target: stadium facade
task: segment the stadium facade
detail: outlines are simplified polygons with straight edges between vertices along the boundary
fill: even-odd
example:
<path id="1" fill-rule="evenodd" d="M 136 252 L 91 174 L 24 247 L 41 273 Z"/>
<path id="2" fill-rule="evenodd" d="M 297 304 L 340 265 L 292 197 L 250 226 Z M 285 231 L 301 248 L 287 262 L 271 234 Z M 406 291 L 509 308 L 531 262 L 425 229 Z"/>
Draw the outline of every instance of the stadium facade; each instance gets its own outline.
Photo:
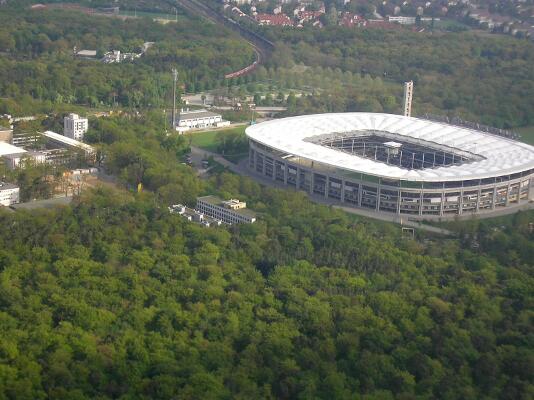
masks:
<path id="1" fill-rule="evenodd" d="M 291 187 L 353 207 L 417 217 L 442 217 L 491 211 L 528 202 L 534 197 L 534 147 L 506 138 L 452 125 L 397 115 L 370 113 L 341 113 L 308 115 L 269 121 L 248 127 L 246 133 L 249 140 L 249 168 L 258 174 Z"/>

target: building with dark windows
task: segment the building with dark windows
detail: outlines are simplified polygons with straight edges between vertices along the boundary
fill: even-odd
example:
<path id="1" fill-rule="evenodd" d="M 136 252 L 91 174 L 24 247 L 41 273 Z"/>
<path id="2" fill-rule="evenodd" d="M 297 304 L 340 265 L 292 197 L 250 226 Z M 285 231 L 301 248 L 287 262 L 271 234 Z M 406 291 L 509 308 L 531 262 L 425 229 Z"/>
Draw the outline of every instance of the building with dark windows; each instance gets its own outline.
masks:
<path id="1" fill-rule="evenodd" d="M 248 127 L 246 131 L 249 141 L 249 166 L 255 173 L 303 191 L 353 207 L 422 218 L 429 217 L 442 217 L 487 212 L 528 202 L 534 198 L 534 147 L 514 140 L 466 128 L 404 116 L 372 113 L 345 113 L 308 115 L 269 121 Z"/>
<path id="2" fill-rule="evenodd" d="M 223 200 L 215 196 L 205 196 L 197 198 L 196 211 L 200 212 L 228 224 L 247 223 L 254 223 L 256 220 L 256 214 L 246 208 L 246 203 L 238 200 L 237 199 Z"/>

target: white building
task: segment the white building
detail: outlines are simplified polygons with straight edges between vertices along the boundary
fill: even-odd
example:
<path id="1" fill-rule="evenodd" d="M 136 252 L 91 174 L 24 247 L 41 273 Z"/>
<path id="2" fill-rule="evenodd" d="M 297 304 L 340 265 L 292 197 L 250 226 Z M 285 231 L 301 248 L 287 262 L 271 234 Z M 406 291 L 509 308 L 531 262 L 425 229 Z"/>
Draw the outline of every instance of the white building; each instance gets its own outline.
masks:
<path id="1" fill-rule="evenodd" d="M 178 123 L 176 124 L 177 128 L 182 128 L 177 130 L 184 130 L 183 128 L 190 129 L 193 128 L 202 128 L 216 126 L 216 127 L 223 126 L 225 122 L 228 124 L 228 122 L 223 120 L 221 115 L 216 113 L 211 112 L 204 109 L 191 111 L 182 109 L 178 116 Z"/>
<path id="2" fill-rule="evenodd" d="M 231 199 L 226 202 L 215 196 L 205 196 L 197 198 L 196 210 L 200 212 L 229 224 L 240 223 L 253 223 L 256 221 L 256 217 L 255 213 L 247 209 L 246 208 L 246 203 L 235 199 Z"/>
<path id="3" fill-rule="evenodd" d="M 19 187 L 15 185 L 8 183 L 0 182 L 0 205 L 7 206 L 18 203 L 19 201 Z"/>
<path id="4" fill-rule="evenodd" d="M 80 141 L 83 140 L 84 135 L 88 129 L 88 122 L 87 118 L 81 118 L 76 114 L 71 113 L 64 118 L 64 136 L 68 137 L 72 139 Z"/>
<path id="5" fill-rule="evenodd" d="M 21 168 L 25 168 L 25 161 L 27 160 L 35 164 L 40 164 L 46 162 L 46 158 L 45 154 L 41 152 L 31 151 L 27 151 L 20 153 L 8 154 L 3 156 L 5 160 L 5 165 L 10 169 Z"/>
<path id="6" fill-rule="evenodd" d="M 344 206 L 408 216 L 415 219 L 436 218 L 454 218 L 458 216 L 495 212 L 506 207 L 524 207 L 534 201 L 534 146 L 478 130 L 405 116 L 374 113 L 330 113 L 276 119 L 250 126 L 245 130 L 249 141 L 249 167 L 251 172 L 279 184 L 325 198 Z"/>
<path id="7" fill-rule="evenodd" d="M 414 25 L 416 22 L 416 17 L 404 16 L 387 16 L 388 23 L 389 22 L 394 22 L 398 23 L 402 25 Z"/>

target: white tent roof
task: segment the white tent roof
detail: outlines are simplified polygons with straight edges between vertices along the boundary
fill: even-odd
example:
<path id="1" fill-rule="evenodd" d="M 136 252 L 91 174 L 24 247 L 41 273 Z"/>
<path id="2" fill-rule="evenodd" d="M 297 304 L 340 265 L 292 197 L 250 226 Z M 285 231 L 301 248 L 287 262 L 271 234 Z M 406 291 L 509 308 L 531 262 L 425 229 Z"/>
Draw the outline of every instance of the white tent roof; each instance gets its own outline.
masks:
<path id="1" fill-rule="evenodd" d="M 43 136 L 55 141 L 71 147 L 76 147 L 83 150 L 87 153 L 93 153 L 95 149 L 91 146 L 79 141 L 51 131 L 47 131 L 43 133 Z"/>
<path id="2" fill-rule="evenodd" d="M 18 154 L 27 152 L 23 148 L 17 147 L 5 142 L 0 142 L 0 157 L 13 154 Z"/>
<path id="3" fill-rule="evenodd" d="M 272 148 L 297 156 L 339 168 L 387 178 L 417 181 L 449 181 L 479 179 L 519 172 L 534 168 L 534 147 L 506 138 L 456 126 L 398 115 L 371 113 L 338 113 L 306 115 L 269 121 L 248 127 L 245 132 L 249 138 Z M 373 130 L 387 132 L 450 147 L 482 156 L 481 160 L 464 163 L 460 165 L 446 166 L 416 170 L 412 170 L 390 165 L 322 146 L 305 140 L 318 135 L 344 133 L 359 130 Z"/>

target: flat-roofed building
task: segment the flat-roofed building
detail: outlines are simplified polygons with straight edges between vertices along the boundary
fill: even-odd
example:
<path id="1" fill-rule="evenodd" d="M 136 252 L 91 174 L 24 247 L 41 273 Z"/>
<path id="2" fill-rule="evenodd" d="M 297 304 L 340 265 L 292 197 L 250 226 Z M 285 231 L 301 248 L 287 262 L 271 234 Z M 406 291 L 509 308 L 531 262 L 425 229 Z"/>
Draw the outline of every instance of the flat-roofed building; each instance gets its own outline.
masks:
<path id="1" fill-rule="evenodd" d="M 41 138 L 41 136 L 39 133 L 30 131 L 18 131 L 13 133 L 12 138 L 10 143 L 15 146 L 22 147 L 38 147 L 39 142 Z"/>
<path id="2" fill-rule="evenodd" d="M 26 152 L 10 154 L 4 155 L 5 162 L 6 166 L 10 169 L 20 168 L 24 168 L 27 161 L 34 164 L 40 164 L 46 162 L 46 157 L 44 153 L 35 151 L 26 151 Z"/>
<path id="3" fill-rule="evenodd" d="M 9 183 L 0 182 L 0 205 L 7 206 L 18 203 L 20 198 L 19 195 L 20 191 L 19 187 L 13 184 Z"/>
<path id="4" fill-rule="evenodd" d="M 246 203 L 236 199 L 232 199 L 225 201 L 215 196 L 205 196 L 197 198 L 196 210 L 209 216 L 220 220 L 228 224 L 243 223 L 254 223 L 256 220 L 256 214 L 246 208 Z"/>
<path id="5" fill-rule="evenodd" d="M 222 116 L 221 115 L 204 109 L 191 111 L 182 109 L 178 116 L 178 123 L 176 124 L 177 128 L 185 128 L 189 129 L 196 128 L 203 128 L 213 126 L 217 126 L 223 122 Z"/>
<path id="6" fill-rule="evenodd" d="M 76 55 L 77 57 L 89 59 L 93 59 L 97 57 L 97 51 L 95 50 L 81 50 L 76 53 Z"/>

